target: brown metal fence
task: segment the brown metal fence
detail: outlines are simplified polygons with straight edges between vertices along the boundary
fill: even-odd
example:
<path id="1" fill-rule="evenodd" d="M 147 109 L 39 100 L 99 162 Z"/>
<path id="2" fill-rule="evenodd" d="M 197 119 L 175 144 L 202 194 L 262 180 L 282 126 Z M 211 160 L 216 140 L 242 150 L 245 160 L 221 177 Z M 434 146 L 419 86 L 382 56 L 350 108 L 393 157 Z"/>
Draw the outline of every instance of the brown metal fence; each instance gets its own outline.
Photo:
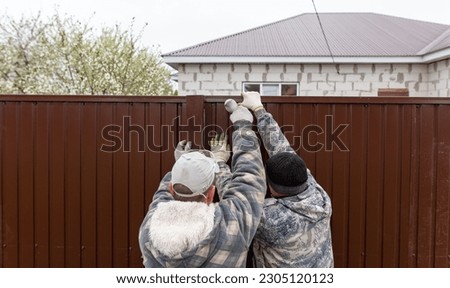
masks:
<path id="1" fill-rule="evenodd" d="M 214 96 L 160 97 L 3 96 L 0 101 L 0 267 L 142 267 L 137 239 L 138 229 L 161 177 L 172 167 L 174 145 L 181 139 L 189 138 L 198 146 L 205 146 L 209 132 L 224 130 L 231 126 L 222 102 L 227 98 Z M 450 267 L 450 98 L 417 98 L 265 97 L 264 102 L 320 183 L 331 196 L 333 203 L 332 229 L 336 267 Z"/>

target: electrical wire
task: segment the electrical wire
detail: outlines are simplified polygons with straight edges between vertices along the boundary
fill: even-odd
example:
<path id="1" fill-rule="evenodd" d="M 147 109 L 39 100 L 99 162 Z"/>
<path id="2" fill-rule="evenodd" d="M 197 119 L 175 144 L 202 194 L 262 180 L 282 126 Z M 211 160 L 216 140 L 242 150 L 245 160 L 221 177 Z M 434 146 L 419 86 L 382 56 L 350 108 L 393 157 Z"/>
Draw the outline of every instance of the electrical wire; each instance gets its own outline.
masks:
<path id="1" fill-rule="evenodd" d="M 326 43 L 327 47 L 333 63 L 335 66 L 338 74 L 340 74 L 339 68 L 340 67 L 336 64 L 335 59 L 330 46 L 327 38 L 318 12 L 315 4 L 314 0 L 311 0 L 317 17 L 320 27 Z"/>

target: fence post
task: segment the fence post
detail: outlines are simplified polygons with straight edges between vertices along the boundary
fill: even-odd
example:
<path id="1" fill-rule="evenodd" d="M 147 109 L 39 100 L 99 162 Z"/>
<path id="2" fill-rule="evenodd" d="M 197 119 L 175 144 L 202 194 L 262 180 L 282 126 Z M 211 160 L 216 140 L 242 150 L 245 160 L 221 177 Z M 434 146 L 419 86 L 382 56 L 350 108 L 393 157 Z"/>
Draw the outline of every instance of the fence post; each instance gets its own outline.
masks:
<path id="1" fill-rule="evenodd" d="M 183 119 L 185 124 L 183 125 L 187 125 L 188 138 L 192 143 L 192 148 L 203 148 L 204 146 L 203 144 L 202 133 L 204 126 L 204 96 L 198 95 L 193 96 L 186 96 L 186 119 Z"/>

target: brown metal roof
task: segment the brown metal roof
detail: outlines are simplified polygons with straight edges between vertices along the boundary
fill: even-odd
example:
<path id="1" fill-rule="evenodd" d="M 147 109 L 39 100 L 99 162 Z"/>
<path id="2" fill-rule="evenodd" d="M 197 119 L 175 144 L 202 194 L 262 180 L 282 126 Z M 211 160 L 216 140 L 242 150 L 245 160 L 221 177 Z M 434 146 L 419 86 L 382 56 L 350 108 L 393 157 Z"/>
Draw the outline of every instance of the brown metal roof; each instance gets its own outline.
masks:
<path id="1" fill-rule="evenodd" d="M 406 56 L 418 56 L 450 47 L 450 25 L 439 24 L 385 15 L 370 13 L 322 13 L 320 17 L 333 54 L 337 56 L 349 57 Z M 285 56 L 290 57 L 309 56 L 313 57 L 330 56 L 316 14 L 307 13 L 224 37 L 183 49 L 171 52 L 164 55 L 173 57 L 180 56 L 255 56 L 268 57 Z"/>

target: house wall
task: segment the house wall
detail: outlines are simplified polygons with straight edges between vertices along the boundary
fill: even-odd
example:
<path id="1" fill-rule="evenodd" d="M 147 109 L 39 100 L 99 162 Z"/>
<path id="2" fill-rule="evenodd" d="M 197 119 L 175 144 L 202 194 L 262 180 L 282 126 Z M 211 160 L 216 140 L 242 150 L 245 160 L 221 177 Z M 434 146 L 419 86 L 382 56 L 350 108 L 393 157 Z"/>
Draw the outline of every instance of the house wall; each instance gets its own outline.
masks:
<path id="1" fill-rule="evenodd" d="M 450 96 L 450 59 L 446 59 L 438 62 L 433 63 L 428 65 L 428 72 L 429 76 L 428 83 L 428 95 L 433 97 L 444 96 Z"/>
<path id="2" fill-rule="evenodd" d="M 179 95 L 240 95 L 243 82 L 296 82 L 300 84 L 300 96 L 377 96 L 379 88 L 408 88 L 410 96 L 449 96 L 449 59 L 430 64 L 339 64 L 339 75 L 335 65 L 330 64 L 185 64 L 179 66 Z"/>

